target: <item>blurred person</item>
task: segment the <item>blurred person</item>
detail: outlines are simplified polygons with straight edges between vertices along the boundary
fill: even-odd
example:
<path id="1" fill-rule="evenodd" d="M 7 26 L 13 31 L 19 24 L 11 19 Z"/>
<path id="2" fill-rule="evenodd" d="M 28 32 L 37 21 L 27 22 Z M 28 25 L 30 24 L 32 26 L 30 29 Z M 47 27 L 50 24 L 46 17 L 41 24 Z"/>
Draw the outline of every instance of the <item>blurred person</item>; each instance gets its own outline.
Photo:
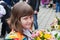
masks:
<path id="1" fill-rule="evenodd" d="M 6 11 L 2 5 L 0 5 L 0 18 L 4 17 L 2 16 L 6 14 Z"/>
<path id="2" fill-rule="evenodd" d="M 4 1 L 0 1 L 0 5 L 3 6 L 6 14 L 4 14 L 1 18 L 2 25 L 1 32 L 1 37 L 4 37 L 6 33 L 6 30 L 8 34 L 10 31 L 10 29 L 7 23 L 7 20 L 6 19 L 10 17 L 10 13 L 11 9 Z M 3 9 L 2 8 L 2 10 L 3 10 Z"/>
<path id="3" fill-rule="evenodd" d="M 53 9 L 56 9 L 56 0 L 53 0 Z"/>
<path id="4" fill-rule="evenodd" d="M 49 0 L 41 0 L 43 7 L 45 7 L 49 4 Z"/>
<path id="5" fill-rule="evenodd" d="M 56 0 L 56 12 L 60 12 L 60 0 Z"/>
<path id="6" fill-rule="evenodd" d="M 34 12 L 34 26 L 35 30 L 38 29 L 38 25 L 37 18 L 38 12 L 39 12 L 40 0 L 31 0 L 27 3 L 33 8 Z"/>

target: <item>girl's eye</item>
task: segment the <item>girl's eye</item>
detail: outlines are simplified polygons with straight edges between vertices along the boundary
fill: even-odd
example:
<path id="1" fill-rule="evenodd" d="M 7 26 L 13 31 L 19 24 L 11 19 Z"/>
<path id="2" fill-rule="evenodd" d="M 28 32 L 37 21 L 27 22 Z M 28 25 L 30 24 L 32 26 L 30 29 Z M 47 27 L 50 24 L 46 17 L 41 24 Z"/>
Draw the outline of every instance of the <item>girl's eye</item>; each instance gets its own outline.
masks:
<path id="1" fill-rule="evenodd" d="M 29 18 L 26 18 L 28 17 L 24 18 L 25 20 Z"/>
<path id="2" fill-rule="evenodd" d="M 33 18 L 33 16 L 30 16 L 30 18 Z"/>

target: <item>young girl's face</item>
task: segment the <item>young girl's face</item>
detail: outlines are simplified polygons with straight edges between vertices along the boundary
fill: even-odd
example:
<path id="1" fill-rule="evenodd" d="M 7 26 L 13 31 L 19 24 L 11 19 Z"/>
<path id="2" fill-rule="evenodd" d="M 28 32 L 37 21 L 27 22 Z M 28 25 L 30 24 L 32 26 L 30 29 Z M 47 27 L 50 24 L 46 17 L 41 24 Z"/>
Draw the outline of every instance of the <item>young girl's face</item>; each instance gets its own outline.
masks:
<path id="1" fill-rule="evenodd" d="M 21 21 L 22 25 L 25 29 L 30 29 L 32 25 L 33 21 L 33 15 L 29 16 L 27 16 L 21 17 Z"/>

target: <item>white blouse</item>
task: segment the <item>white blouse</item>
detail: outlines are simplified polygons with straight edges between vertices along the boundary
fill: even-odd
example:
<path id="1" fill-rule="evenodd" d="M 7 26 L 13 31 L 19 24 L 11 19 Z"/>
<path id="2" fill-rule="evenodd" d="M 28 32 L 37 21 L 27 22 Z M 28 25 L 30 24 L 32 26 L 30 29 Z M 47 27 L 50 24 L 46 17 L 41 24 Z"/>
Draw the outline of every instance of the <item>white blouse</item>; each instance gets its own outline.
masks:
<path id="1" fill-rule="evenodd" d="M 6 14 L 6 12 L 5 8 L 1 5 L 0 6 L 0 17 L 1 17 Z"/>

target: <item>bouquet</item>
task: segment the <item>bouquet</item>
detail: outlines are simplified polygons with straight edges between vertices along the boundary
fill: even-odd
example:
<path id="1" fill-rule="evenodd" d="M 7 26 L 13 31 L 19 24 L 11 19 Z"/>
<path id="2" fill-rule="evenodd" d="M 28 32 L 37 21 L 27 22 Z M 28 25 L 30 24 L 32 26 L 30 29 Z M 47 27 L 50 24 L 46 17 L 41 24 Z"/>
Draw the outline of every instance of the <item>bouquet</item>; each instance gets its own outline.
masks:
<path id="1" fill-rule="evenodd" d="M 53 36 L 48 32 L 42 31 L 37 31 L 32 34 L 33 40 L 54 40 Z"/>

